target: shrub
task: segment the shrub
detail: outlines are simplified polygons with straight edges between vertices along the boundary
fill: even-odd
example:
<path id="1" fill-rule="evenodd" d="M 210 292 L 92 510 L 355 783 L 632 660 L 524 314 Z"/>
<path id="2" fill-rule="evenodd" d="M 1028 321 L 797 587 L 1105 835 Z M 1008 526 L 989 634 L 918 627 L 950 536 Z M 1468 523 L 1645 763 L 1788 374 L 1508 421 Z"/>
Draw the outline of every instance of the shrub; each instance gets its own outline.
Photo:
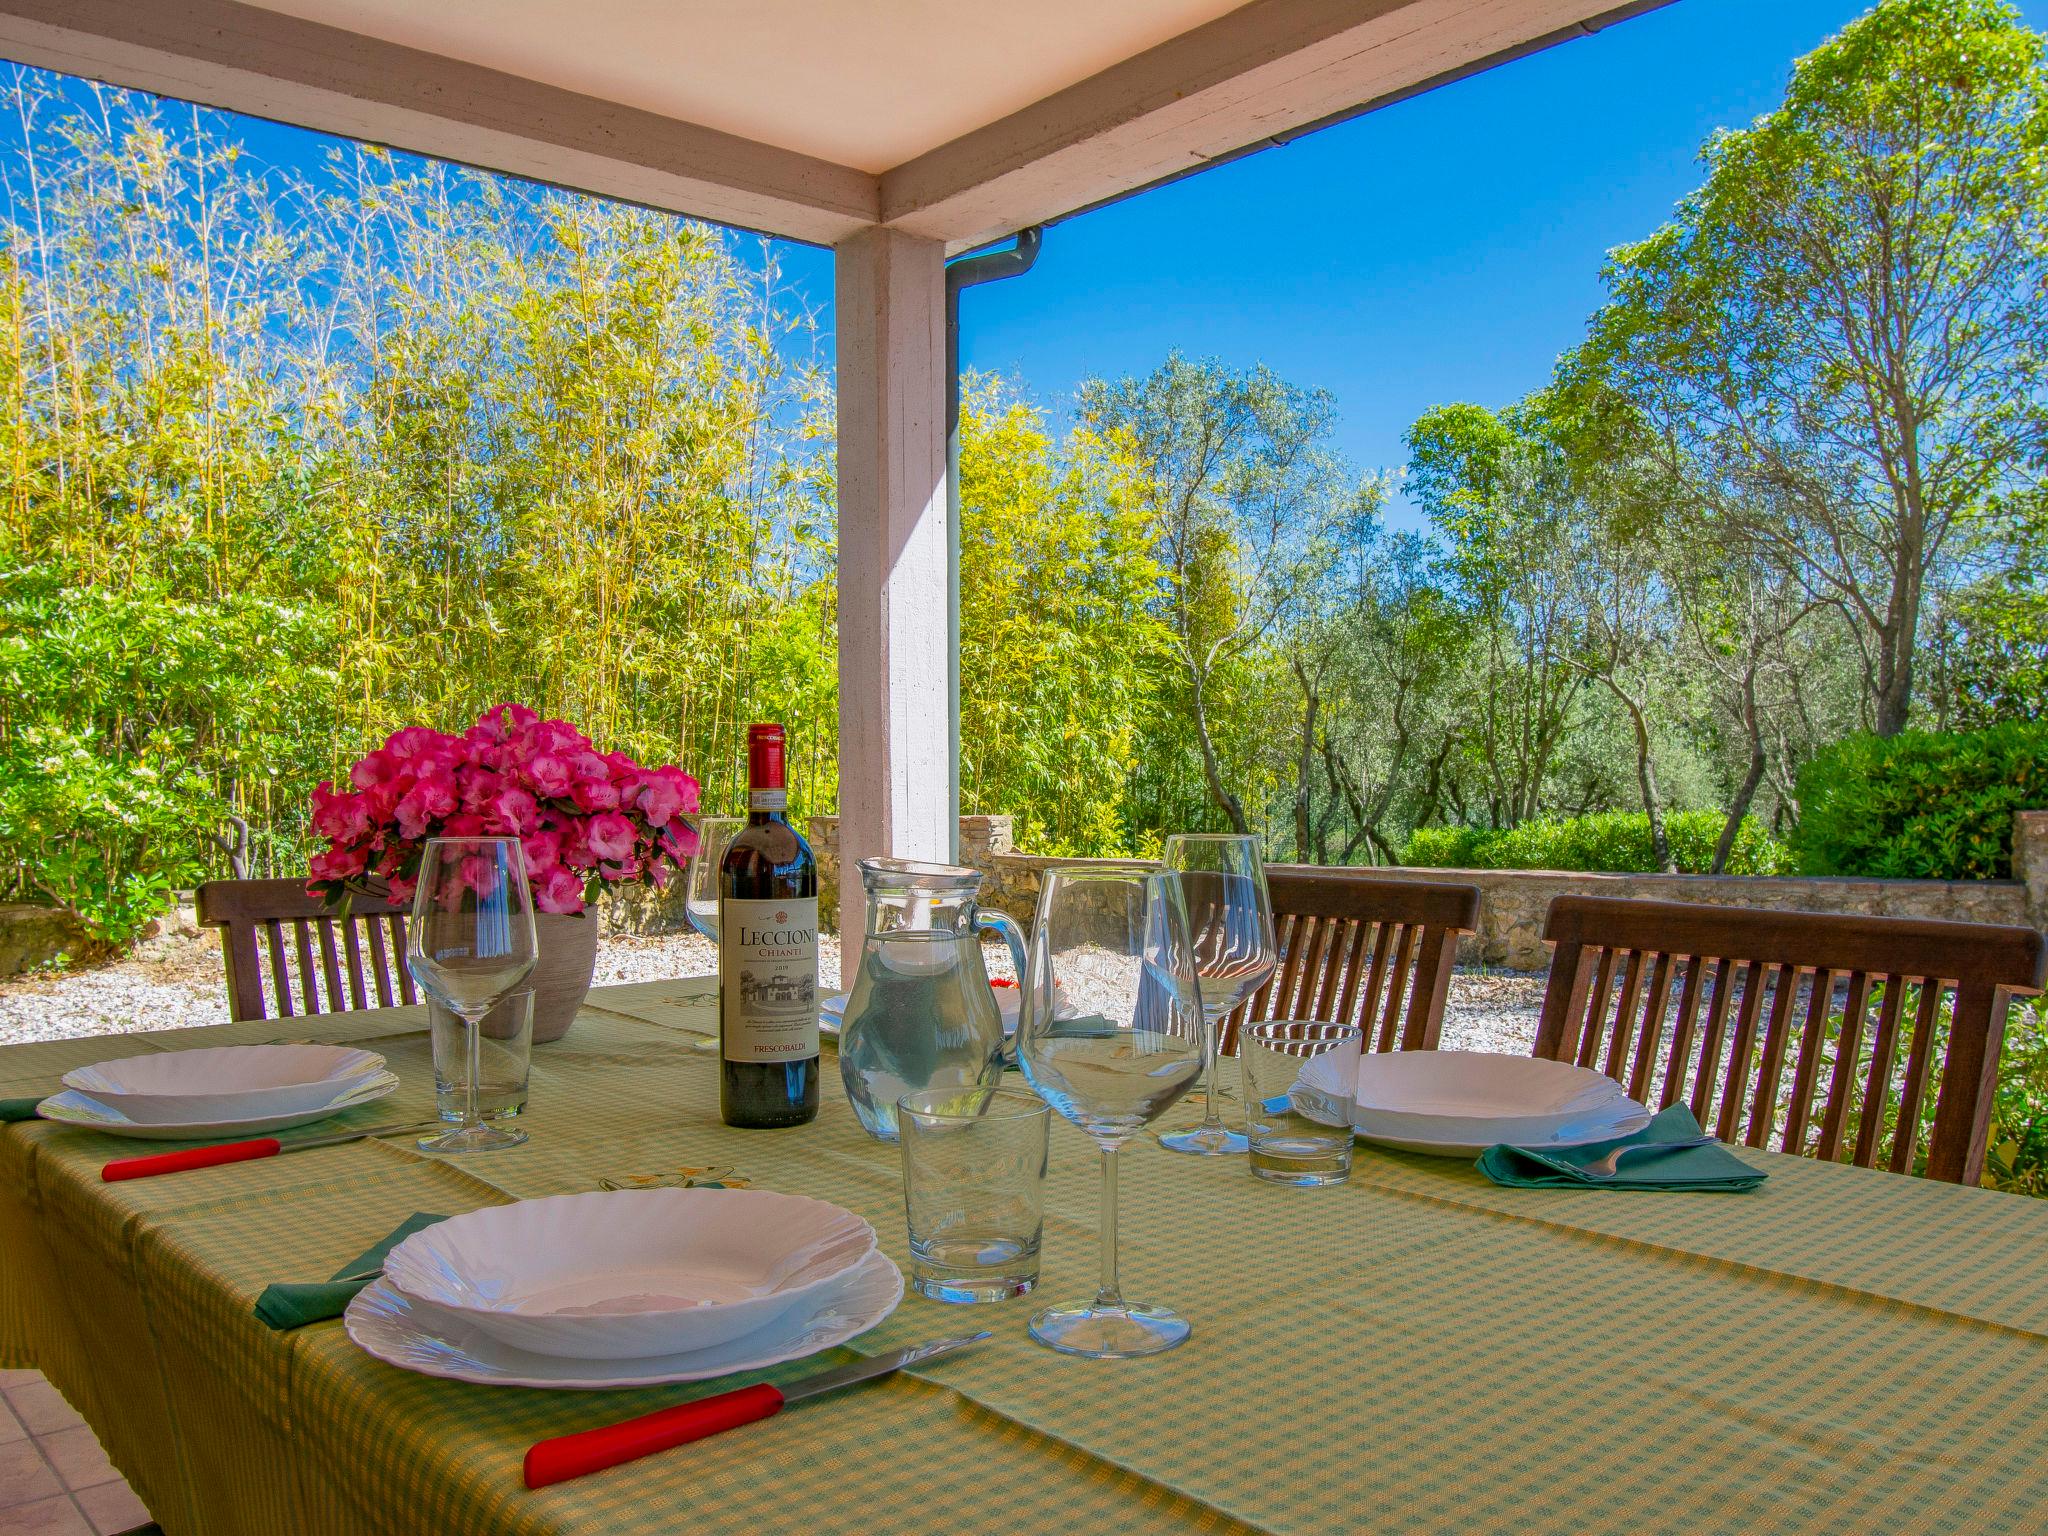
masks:
<path id="1" fill-rule="evenodd" d="M 1565 819 L 1539 819 L 1509 829 L 1417 828 L 1403 850 L 1402 863 L 1421 867 L 1527 869 L 1597 872 L 1656 873 L 1647 814 L 1617 812 Z M 1725 821 L 1720 812 L 1677 812 L 1666 817 L 1667 838 L 1680 873 L 1707 873 Z M 1789 864 L 1784 848 L 1750 818 L 1743 819 L 1726 870 L 1727 874 L 1770 875 L 1788 872 Z"/>
<path id="2" fill-rule="evenodd" d="M 2015 1000 L 2009 1012 L 1994 1091 L 1981 1186 L 2033 1197 L 2048 1196 L 2048 1005 L 2039 1000 Z M 1938 1082 L 1931 1080 L 1921 1098 L 1911 1173 L 1924 1175 L 1938 1101 Z M 1852 1078 L 1863 1082 L 1870 1072 L 1873 1041 L 1869 1021 L 1884 1005 L 1884 984 L 1876 985 L 1866 1000 L 1866 1022 L 1860 1031 Z M 1817 1083 L 1825 1084 L 1833 1079 L 1844 1020 L 1841 1010 L 1831 1008 L 1825 1024 Z M 1953 1016 L 1953 997 L 1943 996 L 1938 1009 L 1930 1055 L 1937 1062 L 1946 1060 Z M 1877 1145 L 1887 1148 L 1896 1136 L 1901 1104 L 1888 1094 Z M 1861 1108 L 1848 1115 L 1839 1156 L 1846 1161 L 1861 1132 Z M 1908 984 L 1899 1006 L 1901 1019 L 1914 1018 L 1921 1000 L 1918 984 Z M 1783 1132 L 1790 1106 L 1782 1091 L 1773 1119 L 1777 1132 Z M 1894 1092 L 1900 1087 L 1896 1061 L 1891 1086 Z M 1781 1081 L 1781 1089 L 1789 1089 L 1789 1077 Z"/>
<path id="3" fill-rule="evenodd" d="M 94 940 L 115 945 L 127 941 L 169 904 L 172 891 L 194 880 L 203 867 L 198 838 L 221 823 L 227 811 L 197 776 L 175 766 L 170 742 L 154 742 L 144 755 L 109 757 L 95 738 L 55 725 L 38 725 L 21 731 L 0 756 L 0 846 L 27 891 L 73 911 Z"/>
<path id="4" fill-rule="evenodd" d="M 1801 816 L 1790 845 L 1799 870 L 1805 874 L 1961 880 L 2011 877 L 2013 815 L 2020 809 L 2048 808 L 2048 723 L 2013 721 L 1980 731 L 1952 733 L 1905 732 L 1887 739 L 1866 734 L 1848 738 L 1819 753 L 1799 775 Z"/>
<path id="5" fill-rule="evenodd" d="M 1986 1186 L 2037 1197 L 2048 1194 L 2048 1003 L 2039 1000 L 2015 1002 L 2010 1013 L 1998 1072 L 1983 1180 Z"/>
<path id="6" fill-rule="evenodd" d="M 239 594 L 187 601 L 145 582 L 123 590 L 85 584 L 72 572 L 46 565 L 0 567 L 0 882 L 33 900 L 69 907 L 97 941 L 123 944 L 169 903 L 171 890 L 199 878 L 215 861 L 211 840 L 229 815 L 272 805 L 271 784 L 308 784 L 330 730 L 335 675 L 323 664 L 332 647 L 331 629 L 318 611 Z"/>

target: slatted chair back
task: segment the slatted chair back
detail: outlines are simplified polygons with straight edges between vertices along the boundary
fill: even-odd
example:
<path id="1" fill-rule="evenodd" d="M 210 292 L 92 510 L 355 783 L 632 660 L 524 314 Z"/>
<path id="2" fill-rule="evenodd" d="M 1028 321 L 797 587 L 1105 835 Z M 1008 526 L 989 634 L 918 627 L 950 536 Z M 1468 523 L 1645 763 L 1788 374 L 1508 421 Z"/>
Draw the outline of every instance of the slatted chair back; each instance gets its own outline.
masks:
<path id="1" fill-rule="evenodd" d="M 1723 1140 L 1974 1185 L 1981 1174 L 1998 1059 L 2011 992 L 2039 990 L 2044 972 L 2044 936 L 2032 929 L 1945 921 L 1758 911 L 1640 900 L 1565 896 L 1552 901 L 1544 934 L 1555 948 L 1534 1054 L 1599 1069 L 1659 1108 L 1686 1101 L 1701 1125 Z M 1922 1134 L 1923 1108 L 1930 1080 L 1938 1084 L 1931 1129 Z"/>
<path id="2" fill-rule="evenodd" d="M 1435 1049 L 1459 938 L 1477 927 L 1480 896 L 1476 886 L 1376 878 L 1366 872 L 1269 865 L 1267 872 L 1280 959 L 1273 977 L 1226 1021 L 1221 1048 L 1231 1054 L 1241 1024 L 1267 1019 L 1312 1018 L 1361 1024 L 1367 1050 Z"/>
<path id="3" fill-rule="evenodd" d="M 212 881 L 198 887 L 197 905 L 200 924 L 221 930 L 231 1015 L 236 1020 L 303 1015 L 414 1003 L 419 1000 L 405 963 L 406 907 L 357 896 L 345 915 L 332 912 L 306 890 L 302 879 Z"/>

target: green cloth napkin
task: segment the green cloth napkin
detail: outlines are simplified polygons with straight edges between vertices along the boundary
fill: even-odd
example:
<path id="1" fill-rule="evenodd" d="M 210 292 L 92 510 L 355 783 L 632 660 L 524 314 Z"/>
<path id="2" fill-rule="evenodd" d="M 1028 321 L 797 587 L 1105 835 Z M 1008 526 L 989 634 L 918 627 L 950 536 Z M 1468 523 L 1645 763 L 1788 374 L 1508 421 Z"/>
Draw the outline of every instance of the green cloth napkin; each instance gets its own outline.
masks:
<path id="1" fill-rule="evenodd" d="M 37 1119 L 37 1110 L 43 1096 L 0 1099 L 0 1124 Z"/>
<path id="2" fill-rule="evenodd" d="M 389 1252 L 408 1236 L 445 1219 L 439 1214 L 415 1213 L 383 1239 L 337 1271 L 334 1278 L 322 1283 L 274 1284 L 267 1286 L 255 1304 L 256 1315 L 271 1328 L 284 1331 L 318 1321 L 340 1317 L 356 1294 L 376 1276 Z"/>
<path id="3" fill-rule="evenodd" d="M 1666 1153 L 1640 1155 L 1622 1160 L 1617 1175 L 1606 1177 L 1589 1176 L 1584 1170 L 1621 1144 L 1690 1141 L 1703 1133 L 1688 1107 L 1679 1103 L 1657 1114 L 1647 1126 L 1632 1135 L 1568 1147 L 1522 1147 L 1499 1145 L 1486 1149 L 1476 1166 L 1494 1183 L 1514 1187 L 1569 1186 L 1642 1190 L 1741 1191 L 1755 1188 L 1767 1175 L 1739 1160 L 1721 1145 L 1712 1144 Z"/>

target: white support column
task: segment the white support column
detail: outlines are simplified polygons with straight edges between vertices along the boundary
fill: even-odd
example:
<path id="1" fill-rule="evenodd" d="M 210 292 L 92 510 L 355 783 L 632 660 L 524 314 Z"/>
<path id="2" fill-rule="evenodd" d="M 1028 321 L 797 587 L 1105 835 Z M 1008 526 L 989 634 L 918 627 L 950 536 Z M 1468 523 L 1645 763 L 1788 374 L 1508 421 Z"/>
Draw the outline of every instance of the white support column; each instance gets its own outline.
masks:
<path id="1" fill-rule="evenodd" d="M 948 769 L 957 758 L 957 727 L 948 696 L 949 597 L 946 492 L 944 283 L 942 243 L 874 227 L 836 247 L 840 883 L 841 933 L 858 935 L 864 911 L 855 860 L 882 854 L 944 862 L 950 850 Z"/>

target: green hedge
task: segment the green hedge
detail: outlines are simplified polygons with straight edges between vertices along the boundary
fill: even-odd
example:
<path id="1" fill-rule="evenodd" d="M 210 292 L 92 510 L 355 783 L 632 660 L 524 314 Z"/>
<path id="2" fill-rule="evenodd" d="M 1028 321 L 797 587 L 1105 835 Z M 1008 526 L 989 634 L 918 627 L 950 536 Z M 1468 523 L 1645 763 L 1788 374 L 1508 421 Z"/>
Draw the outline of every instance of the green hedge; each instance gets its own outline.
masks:
<path id="1" fill-rule="evenodd" d="M 1859 734 L 1818 753 L 1797 780 L 1801 818 L 1790 844 L 1800 871 L 1806 874 L 1945 879 L 2010 878 L 2012 871 L 2011 827 L 2017 810 L 2048 808 L 2048 724 L 2018 720 L 1975 732 L 1934 733 L 1910 731 L 1888 738 Z"/>
<path id="2" fill-rule="evenodd" d="M 1500 831 L 1465 827 L 1416 829 L 1403 851 L 1401 863 L 1420 867 L 1656 873 L 1647 815 L 1640 813 L 1606 813 L 1568 819 L 1541 819 Z M 1665 817 L 1667 836 L 1680 872 L 1707 873 L 1725 820 L 1717 811 L 1674 813 Z M 1786 849 L 1750 818 L 1743 819 L 1725 872 L 1746 875 L 1772 875 L 1790 872 Z"/>

